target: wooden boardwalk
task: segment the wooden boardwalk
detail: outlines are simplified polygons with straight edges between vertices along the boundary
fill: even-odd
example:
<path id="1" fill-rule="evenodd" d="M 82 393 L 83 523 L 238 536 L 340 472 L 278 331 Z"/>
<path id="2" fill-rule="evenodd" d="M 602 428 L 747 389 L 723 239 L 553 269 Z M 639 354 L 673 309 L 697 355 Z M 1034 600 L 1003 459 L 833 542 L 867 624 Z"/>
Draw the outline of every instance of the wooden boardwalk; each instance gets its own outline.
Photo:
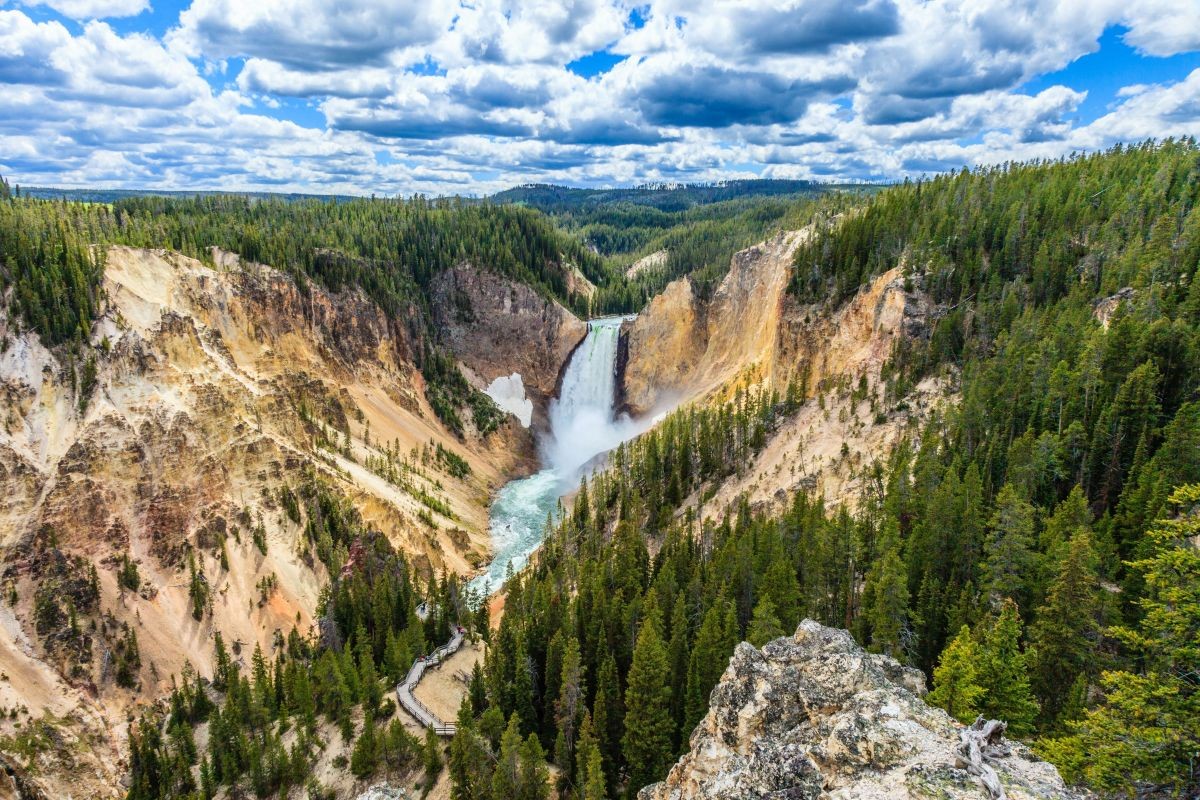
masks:
<path id="1" fill-rule="evenodd" d="M 453 736 L 456 729 L 455 723 L 442 721 L 422 703 L 415 696 L 413 692 L 427 668 L 439 664 L 452 655 L 460 648 L 464 634 L 461 626 L 455 626 L 450 640 L 427 656 L 416 658 L 404 679 L 396 688 L 398 703 L 422 726 L 433 729 L 436 734 L 442 736 Z"/>

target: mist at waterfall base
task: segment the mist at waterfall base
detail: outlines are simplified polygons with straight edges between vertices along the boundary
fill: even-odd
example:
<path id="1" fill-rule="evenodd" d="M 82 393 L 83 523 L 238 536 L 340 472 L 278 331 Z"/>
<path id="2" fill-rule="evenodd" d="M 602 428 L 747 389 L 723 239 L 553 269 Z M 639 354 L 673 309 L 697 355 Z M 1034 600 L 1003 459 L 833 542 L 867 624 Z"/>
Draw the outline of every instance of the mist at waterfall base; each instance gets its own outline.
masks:
<path id="1" fill-rule="evenodd" d="M 549 409 L 550 432 L 539 444 L 543 469 L 530 477 L 509 482 L 497 494 L 490 510 L 490 532 L 495 556 L 485 573 L 471 581 L 469 588 L 476 592 L 494 592 L 501 588 L 508 575 L 521 569 L 545 537 L 547 522 L 557 510 L 559 498 L 575 489 L 592 459 L 646 430 L 654 420 L 632 420 L 627 415 L 616 416 L 613 408 L 616 385 L 616 364 L 620 325 L 624 317 L 591 320 L 587 336 L 573 354 L 564 374 L 558 397 L 551 401 Z"/>

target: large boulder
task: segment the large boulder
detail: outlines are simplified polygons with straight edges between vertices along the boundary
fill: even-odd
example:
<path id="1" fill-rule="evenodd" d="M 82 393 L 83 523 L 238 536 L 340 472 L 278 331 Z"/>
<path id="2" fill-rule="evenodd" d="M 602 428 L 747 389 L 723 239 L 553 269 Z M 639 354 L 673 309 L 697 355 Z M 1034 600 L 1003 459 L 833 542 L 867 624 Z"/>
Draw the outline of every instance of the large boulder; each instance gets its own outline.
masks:
<path id="1" fill-rule="evenodd" d="M 1078 798 L 1087 796 L 1066 788 L 1055 767 L 1035 757 L 1018 742 L 985 742 L 984 760 L 991 771 L 972 764 L 963 744 L 964 727 L 923 701 L 924 675 L 885 656 L 867 653 L 846 633 L 806 619 L 793 636 L 777 639 L 760 650 L 746 643 L 740 644 L 710 698 L 710 710 L 691 735 L 690 751 L 677 762 L 664 781 L 641 789 L 638 800 L 682 800 L 728 798 L 842 798 L 846 800 L 925 798 L 993 800 L 997 795 L 985 785 L 981 771 L 996 777 L 1008 798 Z"/>

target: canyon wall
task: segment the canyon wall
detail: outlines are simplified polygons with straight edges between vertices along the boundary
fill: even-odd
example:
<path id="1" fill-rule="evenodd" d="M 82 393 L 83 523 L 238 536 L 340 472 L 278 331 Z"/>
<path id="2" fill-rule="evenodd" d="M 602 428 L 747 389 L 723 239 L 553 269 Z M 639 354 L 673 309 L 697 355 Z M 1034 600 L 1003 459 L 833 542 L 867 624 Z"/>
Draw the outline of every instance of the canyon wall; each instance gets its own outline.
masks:
<path id="1" fill-rule="evenodd" d="M 700 298 L 688 276 L 671 282 L 626 329 L 627 355 L 621 384 L 627 409 L 634 414 L 645 414 L 683 400 L 704 396 L 725 385 L 745 371 L 755 367 L 768 371 L 775 366 L 774 354 L 779 320 L 782 316 L 793 252 L 808 232 L 784 232 L 763 243 L 734 254 L 729 271 L 709 298 Z"/>
<path id="2" fill-rule="evenodd" d="M 627 411 L 642 416 L 687 403 L 725 402 L 739 388 L 756 388 L 798 398 L 798 408 L 772 431 L 765 447 L 738 474 L 704 492 L 703 516 L 719 517 L 744 495 L 757 508 L 781 507 L 797 490 L 817 491 L 830 503 L 854 503 L 865 469 L 953 397 L 953 382 L 943 375 L 926 378 L 902 398 L 887 398 L 882 370 L 899 340 L 926 338 L 939 311 L 923 290 L 919 277 L 908 277 L 900 264 L 871 280 L 844 303 L 801 304 L 787 291 L 795 248 L 810 232 L 784 232 L 733 256 L 729 272 L 708 298 L 701 297 L 686 276 L 668 285 L 626 329 L 621 387 Z M 699 495 L 684 505 L 696 506 Z"/>
<path id="3" fill-rule="evenodd" d="M 327 485 L 420 568 L 470 574 L 490 557 L 487 508 L 491 493 L 511 477 L 536 466 L 532 435 L 518 424 L 506 424 L 490 436 L 453 436 L 426 402 L 423 377 L 413 362 L 424 332 L 415 310 L 390 317 L 360 292 L 301 291 L 287 275 L 216 252 L 213 267 L 171 252 L 114 247 L 107 254 L 104 313 L 93 328 L 90 358 L 47 348 L 0 317 L 0 554 L 5 601 L 0 606 L 0 708 L 14 713 L 0 720 L 0 737 L 39 735 L 39 776 L 25 776 L 49 797 L 116 797 L 127 768 L 126 725 L 138 706 L 164 694 L 187 663 L 210 676 L 214 633 L 220 632 L 244 663 L 258 643 L 270 654 L 276 636 L 311 629 L 327 576 L 305 540 L 305 512 L 289 511 L 286 495 L 312 479 Z M 50 598 L 102 621 L 85 633 L 87 649 L 68 648 L 43 613 Z M 142 664 L 133 690 L 115 685 L 111 657 L 126 625 L 137 634 Z M 192 564 L 209 592 L 209 609 L 197 619 L 189 597 Z M 560 366 L 544 355 L 535 373 L 540 386 L 552 388 Z M 117 582 L 125 558 L 137 564 L 140 586 L 133 591 Z M 471 466 L 466 476 L 435 458 L 439 445 Z"/>
<path id="4" fill-rule="evenodd" d="M 435 279 L 432 289 L 434 323 L 441 341 L 468 369 L 477 379 L 478 388 L 484 389 L 497 379 L 519 374 L 525 390 L 542 420 L 548 401 L 555 394 L 562 370 L 570 355 L 587 334 L 587 325 L 559 303 L 541 295 L 531 288 L 487 270 L 464 264 L 444 272 Z"/>

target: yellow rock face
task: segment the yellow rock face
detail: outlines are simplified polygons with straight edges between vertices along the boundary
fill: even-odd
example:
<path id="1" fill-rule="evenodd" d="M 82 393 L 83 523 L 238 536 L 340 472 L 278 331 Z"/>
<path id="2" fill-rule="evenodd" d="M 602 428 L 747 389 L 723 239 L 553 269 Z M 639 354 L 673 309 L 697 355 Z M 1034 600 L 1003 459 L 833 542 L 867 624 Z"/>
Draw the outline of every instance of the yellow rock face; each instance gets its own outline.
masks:
<path id="1" fill-rule="evenodd" d="M 626 330 L 627 358 L 622 379 L 627 410 L 638 415 L 657 413 L 683 403 L 725 401 L 739 388 L 755 387 L 785 393 L 791 385 L 802 401 L 792 416 L 780 422 L 765 446 L 747 467 L 705 496 L 704 515 L 718 518 L 743 495 L 758 507 L 783 504 L 800 488 L 821 493 L 828 504 L 854 501 L 863 467 L 885 454 L 921 420 L 946 400 L 947 385 L 939 378 L 926 379 L 895 409 L 881 404 L 880 374 L 898 338 L 925 336 L 932 304 L 919 288 L 907 285 L 899 265 L 874 279 L 840 307 L 827 302 L 801 306 L 787 291 L 795 248 L 810 232 L 784 233 L 735 255 L 729 272 L 707 301 L 697 296 L 688 278 L 673 281 Z M 699 502 L 698 496 L 683 504 L 690 507 Z"/>
<path id="2" fill-rule="evenodd" d="M 755 365 L 769 370 L 775 365 L 775 346 L 793 252 L 808 232 L 787 232 L 734 255 L 729 272 L 706 302 L 697 297 L 688 277 L 673 281 L 629 326 L 626 333 L 628 346 L 623 385 L 625 402 L 632 413 L 643 414 L 709 393 L 733 380 L 738 374 Z"/>
<path id="3" fill-rule="evenodd" d="M 269 653 L 276 632 L 310 628 L 327 575 L 301 545 L 304 529 L 285 514 L 279 493 L 313 472 L 347 499 L 417 565 L 467 574 L 488 558 L 487 503 L 495 487 L 534 466 L 532 438 L 515 424 L 486 439 L 453 437 L 429 408 L 411 354 L 420 347 L 403 316 L 392 319 L 360 293 L 300 292 L 289 277 L 218 252 L 215 268 L 169 252 L 111 248 L 103 285 L 109 303 L 93 334 L 97 354 L 95 391 L 81 404 L 74 370 L 63 352 L 48 352 L 32 334 L 14 337 L 0 359 L 0 546 L 6 600 L 0 607 L 0 708 L 24 707 L 17 719 L 0 718 L 0 738 L 44 723 L 64 748 L 44 754 L 36 782 L 47 797 L 116 797 L 125 771 L 127 720 L 131 707 L 163 695 L 187 663 L 210 676 L 214 633 L 219 632 L 247 656 L 258 643 Z M 34 597 L 47 569 L 34 562 L 51 530 L 55 550 L 96 566 L 106 631 L 92 634 L 92 659 L 71 668 L 34 628 Z M 451 450 L 471 464 L 471 474 L 459 479 L 426 462 L 404 482 L 387 479 L 372 464 L 387 447 L 405 455 L 434 443 Z M 126 623 L 136 631 L 143 664 L 138 694 L 115 686 L 104 654 Z M 187 553 L 192 549 L 211 589 L 212 613 L 196 622 L 189 611 Z M 123 554 L 139 562 L 142 592 L 120 591 L 115 574 Z M 445 513 L 420 502 L 418 490 L 441 500 Z M 252 542 L 252 530 L 262 526 L 266 553 Z M 0 317 L 0 338 L 9 333 L 8 321 Z M 223 539 L 227 569 L 217 557 Z"/>

